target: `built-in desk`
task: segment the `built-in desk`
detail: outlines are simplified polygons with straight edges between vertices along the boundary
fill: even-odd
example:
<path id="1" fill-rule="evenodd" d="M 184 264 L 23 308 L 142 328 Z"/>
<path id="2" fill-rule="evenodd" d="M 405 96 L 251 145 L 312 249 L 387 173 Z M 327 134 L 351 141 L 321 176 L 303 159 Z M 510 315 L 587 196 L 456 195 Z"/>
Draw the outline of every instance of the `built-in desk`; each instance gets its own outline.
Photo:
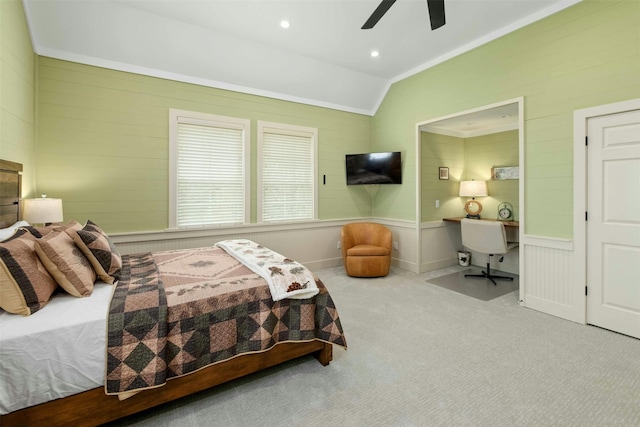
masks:
<path id="1" fill-rule="evenodd" d="M 510 221 L 493 219 L 485 218 L 481 218 L 478 220 L 487 221 L 498 221 L 504 224 L 505 227 L 513 227 L 518 228 L 519 226 L 519 222 L 517 221 Z M 460 223 L 462 219 L 466 218 L 464 217 L 454 217 L 450 218 L 443 218 L 443 221 L 456 223 Z"/>

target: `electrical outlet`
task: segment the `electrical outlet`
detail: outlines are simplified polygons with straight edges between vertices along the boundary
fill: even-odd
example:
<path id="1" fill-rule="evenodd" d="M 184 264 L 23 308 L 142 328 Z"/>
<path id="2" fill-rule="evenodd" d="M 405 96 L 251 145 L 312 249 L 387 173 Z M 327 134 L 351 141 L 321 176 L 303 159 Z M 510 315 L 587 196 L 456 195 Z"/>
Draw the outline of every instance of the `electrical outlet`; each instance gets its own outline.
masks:
<path id="1" fill-rule="evenodd" d="M 399 248 L 398 242 L 396 241 L 394 241 L 393 244 L 393 248 L 396 250 L 400 249 Z"/>
<path id="2" fill-rule="evenodd" d="M 341 241 L 337 241 L 337 249 L 341 249 Z"/>

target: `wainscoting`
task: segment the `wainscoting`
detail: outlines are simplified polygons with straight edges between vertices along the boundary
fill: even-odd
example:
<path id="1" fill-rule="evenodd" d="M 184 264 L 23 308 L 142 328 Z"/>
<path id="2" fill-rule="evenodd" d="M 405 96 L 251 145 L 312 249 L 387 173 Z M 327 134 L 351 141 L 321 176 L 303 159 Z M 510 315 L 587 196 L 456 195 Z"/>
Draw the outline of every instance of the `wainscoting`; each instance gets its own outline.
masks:
<path id="1" fill-rule="evenodd" d="M 572 240 L 558 239 L 524 235 L 517 250 L 510 251 L 501 264 L 494 260 L 491 267 L 502 271 L 520 275 L 521 290 L 520 297 L 523 306 L 562 318 L 580 323 L 585 323 L 584 284 L 577 283 L 575 272 L 575 255 Z M 420 272 L 427 272 L 458 264 L 457 251 L 462 249 L 459 225 L 446 223 L 442 221 L 421 223 L 421 238 L 422 244 L 420 266 Z M 472 265 L 483 266 L 486 262 L 486 256 L 472 254 Z M 516 231 L 514 235 L 508 235 L 508 241 L 518 241 Z"/>
<path id="2" fill-rule="evenodd" d="M 342 265 L 341 251 L 338 247 L 341 226 L 353 220 L 336 220 L 280 225 L 255 225 L 183 231 L 172 230 L 109 235 L 122 254 L 141 252 L 170 250 L 210 246 L 221 240 L 239 238 L 251 239 L 303 263 L 312 270 Z M 496 269 L 520 275 L 521 290 L 520 297 L 523 306 L 576 322 L 584 323 L 584 297 L 579 294 L 584 291 L 584 284 L 576 283 L 573 272 L 575 267 L 573 241 L 547 238 L 525 235 L 520 243 L 519 251 L 524 253 L 521 257 L 517 250 L 507 255 L 503 263 L 494 263 Z M 422 235 L 419 262 L 417 254 L 416 225 L 411 222 L 370 218 L 357 220 L 382 223 L 391 229 L 397 246 L 393 251 L 392 266 L 417 273 L 421 273 L 457 265 L 457 251 L 461 249 L 460 227 L 439 221 L 420 224 L 420 231 Z M 481 254 L 473 258 L 474 265 L 483 266 L 487 261 Z"/>
<path id="3" fill-rule="evenodd" d="M 574 273 L 575 263 L 575 254 L 573 248 L 573 242 L 569 240 L 545 238 L 525 235 L 523 244 L 524 250 L 523 265 L 521 271 L 521 279 L 525 283 L 523 300 L 526 307 L 584 324 L 584 284 L 578 284 Z"/>
<path id="4" fill-rule="evenodd" d="M 288 256 L 304 264 L 311 270 L 343 265 L 341 251 L 337 246 L 340 239 L 340 229 L 345 223 L 371 221 L 381 223 L 390 228 L 397 246 L 392 255 L 392 265 L 407 270 L 413 270 L 415 266 L 415 228 L 413 224 L 400 221 L 377 219 L 359 219 L 357 220 L 318 221 L 281 225 L 248 225 L 236 227 L 212 228 L 189 230 L 171 230 L 137 233 L 109 234 L 119 251 L 123 254 L 172 250 L 211 246 L 221 240 L 242 238 L 253 240 L 275 251 Z"/>

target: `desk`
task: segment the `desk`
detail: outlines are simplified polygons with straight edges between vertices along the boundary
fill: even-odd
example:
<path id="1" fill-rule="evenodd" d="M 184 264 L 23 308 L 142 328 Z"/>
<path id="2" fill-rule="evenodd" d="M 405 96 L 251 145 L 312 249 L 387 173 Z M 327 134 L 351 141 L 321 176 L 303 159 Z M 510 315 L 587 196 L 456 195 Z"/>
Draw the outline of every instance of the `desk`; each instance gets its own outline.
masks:
<path id="1" fill-rule="evenodd" d="M 518 228 L 519 226 L 519 222 L 517 221 L 507 221 L 494 219 L 482 218 L 478 220 L 487 221 L 498 221 L 503 223 L 505 227 Z M 455 223 L 460 223 L 462 219 L 466 218 L 464 217 L 454 217 L 450 218 L 443 218 L 443 221 Z"/>

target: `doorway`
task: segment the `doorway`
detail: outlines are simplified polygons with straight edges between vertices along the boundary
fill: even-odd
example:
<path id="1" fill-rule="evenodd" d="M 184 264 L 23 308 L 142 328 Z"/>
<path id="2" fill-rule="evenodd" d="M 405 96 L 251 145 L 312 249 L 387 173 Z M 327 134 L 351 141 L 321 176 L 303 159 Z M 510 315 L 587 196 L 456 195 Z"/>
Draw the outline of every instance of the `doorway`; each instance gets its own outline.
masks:
<path id="1" fill-rule="evenodd" d="M 416 183 L 417 253 L 418 274 L 457 264 L 457 252 L 460 248 L 460 240 L 446 235 L 447 227 L 443 226 L 442 217 L 461 216 L 464 203 L 457 195 L 457 189 L 464 172 L 464 162 L 453 165 L 441 164 L 437 165 L 423 157 L 423 133 L 428 132 L 437 135 L 441 141 L 445 141 L 446 137 L 457 136 L 461 132 L 465 135 L 475 135 L 505 132 L 513 132 L 517 141 L 517 162 L 520 177 L 524 177 L 524 149 L 523 116 L 524 98 L 521 97 L 419 122 L 416 126 L 416 142 L 417 164 Z M 524 224 L 524 180 L 519 178 L 515 186 L 517 202 L 518 211 L 517 218 L 521 225 L 517 232 L 517 239 L 523 242 Z M 523 251 L 519 251 L 514 273 L 520 274 L 520 296 L 524 295 L 524 283 L 522 279 Z M 488 197 L 488 207 L 484 212 L 483 217 L 496 218 L 498 201 Z M 442 194 L 448 194 L 448 199 L 432 193 L 429 184 L 444 189 Z M 448 181 L 437 181 L 443 167 Z M 430 184 L 424 174 L 434 174 L 436 181 Z M 491 172 L 490 167 L 483 167 L 483 172 L 490 176 Z M 503 164 L 499 161 L 491 166 L 516 166 Z M 437 243 L 431 238 L 435 236 Z"/>
<path id="2" fill-rule="evenodd" d="M 576 155 L 576 206 L 584 208 L 587 213 L 586 218 L 576 219 L 576 234 L 577 264 L 585 269 L 585 277 L 576 286 L 585 286 L 584 299 L 585 315 L 584 322 L 635 337 L 640 339 L 640 288 L 637 277 L 637 266 L 640 262 L 640 199 L 634 195 L 640 194 L 640 99 L 580 111 L 575 114 L 576 138 L 585 133 L 587 143 L 582 150 L 576 147 L 576 152 L 584 155 Z"/>

